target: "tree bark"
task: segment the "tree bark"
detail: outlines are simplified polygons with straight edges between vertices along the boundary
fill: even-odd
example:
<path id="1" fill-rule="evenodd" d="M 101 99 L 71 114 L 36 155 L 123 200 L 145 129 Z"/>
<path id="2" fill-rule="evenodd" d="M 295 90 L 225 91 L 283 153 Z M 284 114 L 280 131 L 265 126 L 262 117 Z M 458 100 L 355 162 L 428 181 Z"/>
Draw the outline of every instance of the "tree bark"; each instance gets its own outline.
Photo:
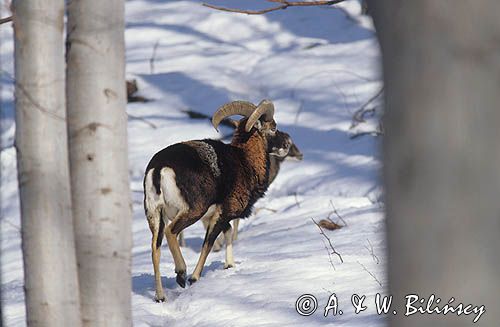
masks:
<path id="1" fill-rule="evenodd" d="M 127 119 L 126 114 L 124 32 L 124 0 L 73 0 L 68 4 L 67 51 L 67 92 L 71 177 L 79 274 L 83 321 L 85 326 L 131 326 L 131 202 L 129 186 L 127 148 Z"/>
<path id="2" fill-rule="evenodd" d="M 442 1 L 430 0 L 404 1 L 389 0 L 370 2 L 382 50 L 386 103 L 384 154 L 384 169 L 387 200 L 387 219 L 390 292 L 396 301 L 403 304 L 405 295 L 413 293 L 426 298 L 433 294 L 442 299 L 441 307 L 453 296 L 455 306 L 460 303 L 486 306 L 486 312 L 478 321 L 485 326 L 495 326 L 500 320 L 498 306 L 500 266 L 500 200 L 500 149 L 499 145 L 500 133 L 500 55 L 500 2 L 496 0 L 480 1 Z M 404 316 L 405 309 L 401 305 L 398 315 L 390 315 L 391 326 L 471 326 L 474 315 L 441 314 Z"/>
<path id="3" fill-rule="evenodd" d="M 15 41 L 15 69 L 16 141 L 18 174 L 21 208 L 21 223 L 27 321 L 29 326 L 80 326 L 80 308 L 73 224 L 72 220 L 66 122 L 63 27 L 64 1 L 60 0 L 13 1 Z"/>

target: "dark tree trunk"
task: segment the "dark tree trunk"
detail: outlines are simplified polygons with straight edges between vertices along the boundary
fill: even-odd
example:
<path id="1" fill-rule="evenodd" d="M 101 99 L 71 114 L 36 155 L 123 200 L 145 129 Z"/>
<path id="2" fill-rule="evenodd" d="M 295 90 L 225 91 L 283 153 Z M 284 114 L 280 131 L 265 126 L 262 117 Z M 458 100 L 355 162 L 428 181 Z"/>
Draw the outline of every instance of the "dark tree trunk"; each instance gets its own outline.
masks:
<path id="1" fill-rule="evenodd" d="M 404 304 L 405 295 L 412 293 L 427 297 L 432 294 L 441 298 L 443 306 L 452 296 L 456 299 L 453 303 L 485 305 L 487 311 L 478 322 L 485 326 L 495 326 L 500 320 L 499 301 L 500 287 L 500 174 L 500 0 L 470 1 L 443 1 L 431 0 L 405 1 L 387 0 L 370 2 L 382 49 L 386 104 L 384 152 L 384 167 L 387 202 L 387 217 L 390 293 L 395 296 L 395 301 Z M 415 315 L 405 318 L 403 305 L 396 315 L 390 315 L 391 326 L 471 326 L 474 315 Z"/>

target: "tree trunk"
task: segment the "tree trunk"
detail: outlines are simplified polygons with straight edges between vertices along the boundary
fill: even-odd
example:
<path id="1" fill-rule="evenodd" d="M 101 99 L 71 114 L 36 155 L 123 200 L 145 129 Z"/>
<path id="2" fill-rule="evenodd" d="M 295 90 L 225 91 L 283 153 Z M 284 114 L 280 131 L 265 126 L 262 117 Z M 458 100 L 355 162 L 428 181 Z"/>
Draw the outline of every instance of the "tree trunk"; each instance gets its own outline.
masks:
<path id="1" fill-rule="evenodd" d="M 404 1 L 389 0 L 370 2 L 382 48 L 386 103 L 384 154 L 384 167 L 387 202 L 387 218 L 390 292 L 401 305 L 397 315 L 390 315 L 391 326 L 471 326 L 476 313 L 469 316 L 415 314 L 409 317 L 404 316 L 405 295 L 412 293 L 428 298 L 432 293 L 441 298 L 441 307 L 453 296 L 455 306 L 460 303 L 486 306 L 486 312 L 478 321 L 485 326 L 499 325 L 500 317 L 498 306 L 500 267 L 500 172 L 500 112 L 499 108 L 500 100 L 500 1 L 442 1 L 430 0 Z"/>
<path id="2" fill-rule="evenodd" d="M 68 5 L 67 66 L 67 93 L 72 194 L 75 222 L 75 230 L 81 290 L 82 313 L 84 326 L 131 326 L 131 201 L 129 187 L 127 149 L 127 127 L 125 85 L 124 24 L 124 0 L 73 0 Z"/>
<path id="3" fill-rule="evenodd" d="M 21 208 L 21 222 L 27 320 L 29 326 L 80 326 L 80 309 L 74 236 L 71 206 L 66 124 L 63 27 L 64 0 L 33 0 L 31 1 L 13 1 L 15 40 L 15 64 L 16 145 Z"/>

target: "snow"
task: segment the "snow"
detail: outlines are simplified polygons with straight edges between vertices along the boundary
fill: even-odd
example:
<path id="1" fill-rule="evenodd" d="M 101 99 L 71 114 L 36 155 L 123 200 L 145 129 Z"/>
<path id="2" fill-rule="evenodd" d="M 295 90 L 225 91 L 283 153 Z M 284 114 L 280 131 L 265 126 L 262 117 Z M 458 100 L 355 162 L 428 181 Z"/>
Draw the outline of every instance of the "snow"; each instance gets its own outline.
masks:
<path id="1" fill-rule="evenodd" d="M 383 293 L 387 285 L 383 209 L 380 173 L 379 139 L 370 135 L 350 139 L 352 133 L 374 130 L 373 119 L 350 130 L 353 113 L 380 90 L 379 51 L 370 19 L 360 15 L 359 2 L 351 0 L 333 7 L 291 8 L 259 16 L 226 13 L 203 7 L 199 1 L 130 0 L 126 2 L 127 78 L 136 78 L 141 95 L 155 100 L 147 103 L 133 103 L 126 106 L 130 117 L 128 129 L 131 185 L 134 209 L 132 287 L 134 326 L 324 326 L 384 326 L 385 318 L 376 314 L 373 299 L 376 293 Z M 150 234 L 142 207 L 142 182 L 144 170 L 151 156 L 162 148 L 179 141 L 226 135 L 231 131 L 223 127 L 219 135 L 207 121 L 190 119 L 181 111 L 189 109 L 210 115 L 220 105 L 230 100 L 243 99 L 257 103 L 264 98 L 272 99 L 276 107 L 276 118 L 279 128 L 289 133 L 304 155 L 302 162 L 286 161 L 266 197 L 257 203 L 254 215 L 240 223 L 239 238 L 234 247 L 236 268 L 223 270 L 224 251 L 210 254 L 200 281 L 184 290 L 176 284 L 173 261 L 166 245 L 162 249 L 161 268 L 167 303 L 154 303 L 154 283 L 150 250 Z M 13 143 L 15 129 L 13 107 L 13 45 L 10 24 L 0 26 L 1 92 L 1 252 L 2 301 L 5 326 L 25 326 L 25 321 L 20 224 L 15 150 Z M 182 251 L 190 273 L 194 268 L 205 233 L 200 222 L 185 230 L 187 245 Z M 342 230 L 324 231 L 342 257 L 343 264 L 335 254 L 330 257 L 325 247 L 327 242 L 313 222 L 330 216 L 335 221 L 340 221 L 333 212 L 332 203 L 347 225 Z M 307 293 L 315 295 L 319 307 L 312 316 L 302 317 L 294 310 L 298 296 Z M 336 293 L 343 315 L 323 317 L 323 310 L 331 293 Z M 210 2 L 222 6 L 256 9 L 268 6 L 268 2 L 226 1 Z M 367 311 L 355 314 L 350 300 L 353 293 L 367 296 Z"/>

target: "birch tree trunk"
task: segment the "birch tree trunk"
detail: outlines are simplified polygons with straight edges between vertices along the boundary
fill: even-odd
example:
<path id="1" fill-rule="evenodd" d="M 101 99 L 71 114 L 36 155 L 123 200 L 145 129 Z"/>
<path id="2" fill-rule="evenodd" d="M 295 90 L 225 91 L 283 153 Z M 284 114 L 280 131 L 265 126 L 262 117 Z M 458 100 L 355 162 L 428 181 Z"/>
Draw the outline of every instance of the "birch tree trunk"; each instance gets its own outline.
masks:
<path id="1" fill-rule="evenodd" d="M 73 0 L 68 5 L 67 66 L 67 93 L 72 193 L 81 295 L 83 323 L 87 326 L 131 326 L 131 201 L 129 187 L 127 149 L 127 119 L 126 115 L 124 33 L 124 0 Z"/>
<path id="2" fill-rule="evenodd" d="M 441 307 L 453 296 L 455 306 L 460 303 L 486 306 L 486 311 L 480 319 L 478 325 L 491 326 L 498 325 L 500 318 L 498 299 L 500 292 L 500 236 L 500 109 L 500 0 L 473 1 L 435 0 L 401 1 L 387 0 L 370 2 L 382 48 L 386 103 L 384 162 L 387 203 L 387 216 L 390 292 L 398 302 L 403 303 L 405 295 L 412 293 L 428 298 L 432 293 L 442 299 Z M 416 314 L 409 317 L 404 316 L 404 308 L 395 316 L 391 315 L 391 326 L 471 326 L 476 313 L 469 316 Z"/>
<path id="3" fill-rule="evenodd" d="M 66 114 L 64 93 L 65 87 L 63 28 L 64 0 L 13 1 L 15 41 L 15 69 L 16 141 L 18 173 L 21 207 L 21 223 L 27 320 L 29 326 L 80 326 L 79 296 L 73 225 L 71 209 L 70 184 L 68 161 Z"/>

